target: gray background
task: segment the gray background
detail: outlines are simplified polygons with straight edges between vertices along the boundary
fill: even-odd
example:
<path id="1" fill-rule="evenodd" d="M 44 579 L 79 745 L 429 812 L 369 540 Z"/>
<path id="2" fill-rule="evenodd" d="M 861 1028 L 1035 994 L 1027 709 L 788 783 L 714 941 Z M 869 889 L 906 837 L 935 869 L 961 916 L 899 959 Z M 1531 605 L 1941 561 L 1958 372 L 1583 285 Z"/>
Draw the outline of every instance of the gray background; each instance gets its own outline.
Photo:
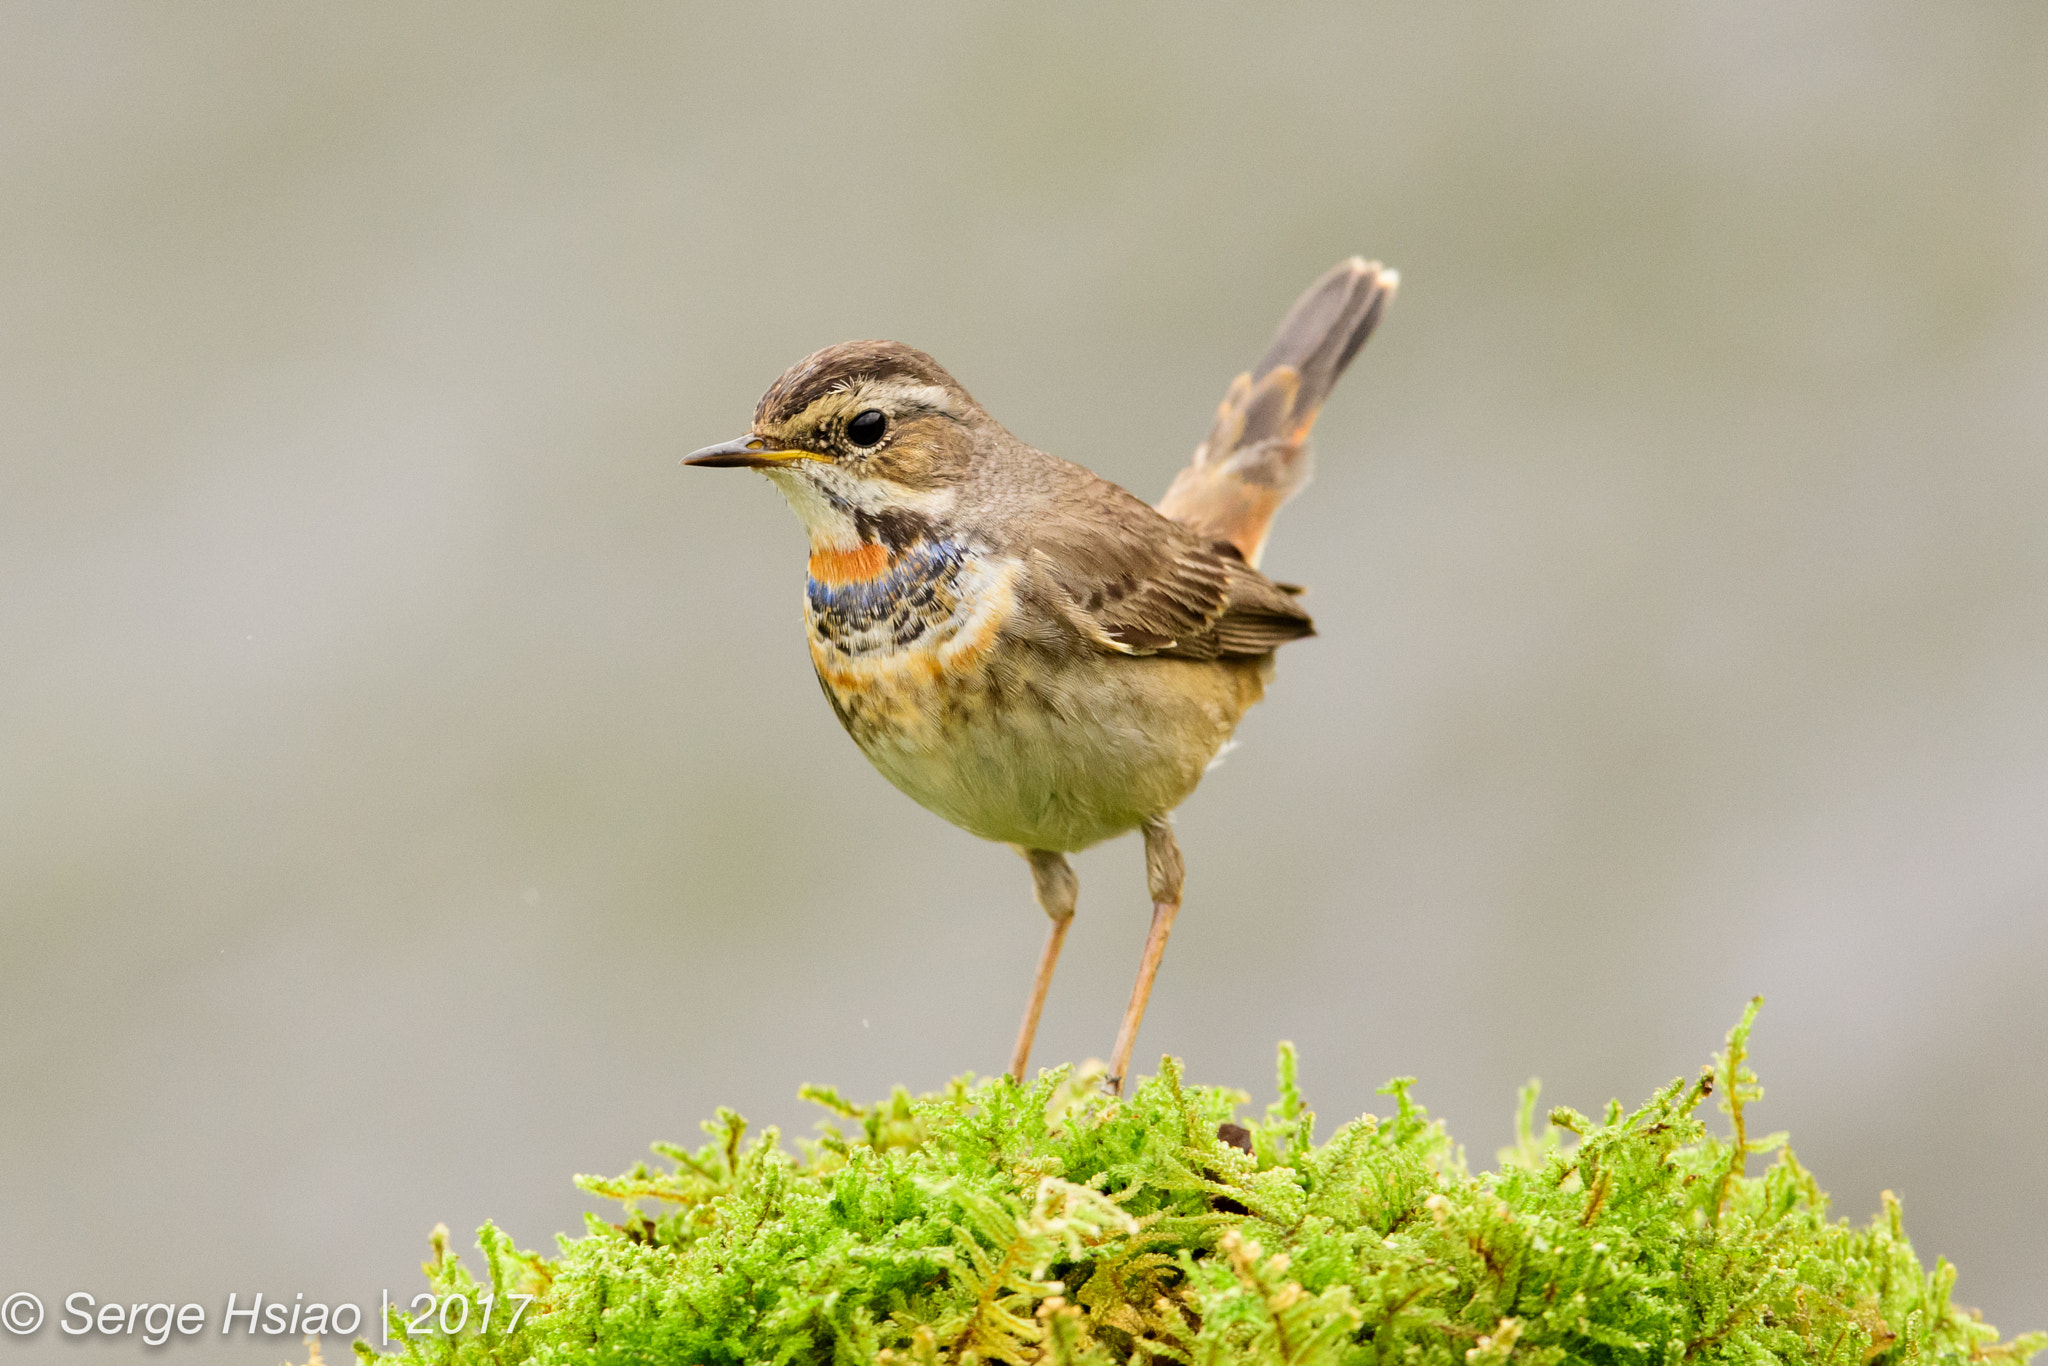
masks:
<path id="1" fill-rule="evenodd" d="M 301 6 L 9 4 L 0 22 L 0 1289 L 221 1303 L 229 1290 L 354 1300 L 416 1290 L 428 1226 L 498 1220 L 528 1247 L 581 1225 L 573 1171 L 615 1172 L 723 1104 L 803 1132 L 802 1080 L 870 1096 L 1002 1066 L 1043 927 L 1018 860 L 923 813 L 869 770 L 817 696 L 797 622 L 804 545 L 762 480 L 676 468 L 687 449 L 742 432 L 759 390 L 810 348 L 854 336 L 894 336 L 933 351 L 1013 431 L 1156 497 L 1299 287 L 1354 250 L 1400 266 L 1403 296 L 1324 417 L 1319 480 L 1280 520 L 1266 567 L 1310 586 L 1322 638 L 1286 649 L 1276 690 L 1180 820 L 1191 889 L 1139 1049 L 1268 1097 L 1275 1040 L 1294 1038 L 1326 1125 L 1401 1072 L 1487 1163 L 1527 1076 L 1584 1110 L 1696 1069 L 1758 990 L 1763 1108 L 1856 1221 L 1897 1190 L 1921 1255 L 1960 1263 L 1959 1297 L 2009 1331 L 2048 1325 L 2048 914 L 2048 9 L 1776 1 L 1728 6 L 1016 7 Z M 1147 920 L 1139 848 L 1125 840 L 1081 858 L 1082 908 L 1040 1040 L 1044 1062 L 1106 1054 Z M 134 1346 L 77 1348 L 47 1328 L 0 1359 L 133 1360 Z M 209 1340 L 183 1356 L 277 1362 L 295 1343 Z"/>

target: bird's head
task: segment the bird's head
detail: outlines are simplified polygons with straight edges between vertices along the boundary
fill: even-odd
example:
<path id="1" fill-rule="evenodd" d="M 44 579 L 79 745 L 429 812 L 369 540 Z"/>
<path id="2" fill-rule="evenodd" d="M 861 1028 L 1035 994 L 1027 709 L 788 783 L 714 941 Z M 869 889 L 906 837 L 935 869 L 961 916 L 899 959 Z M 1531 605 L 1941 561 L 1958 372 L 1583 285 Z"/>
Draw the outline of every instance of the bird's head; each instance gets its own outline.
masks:
<path id="1" fill-rule="evenodd" d="M 804 522 L 815 548 L 845 550 L 876 543 L 894 549 L 925 534 L 954 505 L 957 487 L 972 469 L 978 432 L 991 420 L 969 394 L 932 358 L 911 347 L 888 341 L 852 341 L 821 350 L 792 366 L 760 399 L 750 431 L 739 439 L 692 453 L 685 465 L 759 469 L 775 483 Z"/>

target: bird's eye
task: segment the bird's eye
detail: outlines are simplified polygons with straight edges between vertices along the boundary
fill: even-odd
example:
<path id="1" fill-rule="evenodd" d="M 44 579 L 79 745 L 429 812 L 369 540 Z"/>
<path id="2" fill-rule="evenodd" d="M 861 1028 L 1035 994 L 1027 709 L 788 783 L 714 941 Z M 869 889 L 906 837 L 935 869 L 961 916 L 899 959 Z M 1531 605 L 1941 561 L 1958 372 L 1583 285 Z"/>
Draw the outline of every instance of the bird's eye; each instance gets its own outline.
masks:
<path id="1" fill-rule="evenodd" d="M 847 439 L 853 444 L 860 447 L 872 447 L 882 439 L 886 426 L 886 417 L 880 410 L 869 409 L 861 412 L 848 423 L 845 432 Z"/>

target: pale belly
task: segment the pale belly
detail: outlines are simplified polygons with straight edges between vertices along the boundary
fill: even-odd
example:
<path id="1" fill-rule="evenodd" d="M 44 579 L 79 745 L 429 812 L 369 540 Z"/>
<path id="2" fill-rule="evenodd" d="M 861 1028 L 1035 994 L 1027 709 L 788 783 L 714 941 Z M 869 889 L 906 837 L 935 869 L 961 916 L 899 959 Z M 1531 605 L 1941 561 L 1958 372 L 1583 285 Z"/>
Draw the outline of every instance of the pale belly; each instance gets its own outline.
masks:
<path id="1" fill-rule="evenodd" d="M 850 735 L 885 777 L 920 804 L 978 836 L 1029 848 L 1072 851 L 1100 842 L 1174 809 L 1191 793 L 1245 711 L 1261 695 L 1271 660 L 1199 661 L 1068 653 L 1017 639 L 1003 629 L 1012 609 L 1016 567 L 964 561 L 918 586 L 914 611 L 852 613 L 831 593 L 814 590 L 806 615 L 813 660 L 825 692 Z"/>

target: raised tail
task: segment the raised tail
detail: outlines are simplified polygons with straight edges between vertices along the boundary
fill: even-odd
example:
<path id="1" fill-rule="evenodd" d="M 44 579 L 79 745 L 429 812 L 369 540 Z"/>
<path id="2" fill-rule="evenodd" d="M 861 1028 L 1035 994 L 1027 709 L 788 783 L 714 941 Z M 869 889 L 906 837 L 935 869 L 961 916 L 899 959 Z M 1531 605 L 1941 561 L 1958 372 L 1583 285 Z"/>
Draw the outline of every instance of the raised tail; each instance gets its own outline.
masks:
<path id="1" fill-rule="evenodd" d="M 1323 402 L 1341 374 L 1373 330 L 1398 284 L 1398 272 L 1355 256 L 1330 270 L 1299 297 L 1280 325 L 1275 340 L 1255 370 L 1238 375 L 1221 402 L 1213 428 L 1158 506 L 1160 512 L 1209 538 L 1235 546 L 1249 565 L 1257 566 L 1275 511 L 1309 479 L 1308 437 Z"/>

